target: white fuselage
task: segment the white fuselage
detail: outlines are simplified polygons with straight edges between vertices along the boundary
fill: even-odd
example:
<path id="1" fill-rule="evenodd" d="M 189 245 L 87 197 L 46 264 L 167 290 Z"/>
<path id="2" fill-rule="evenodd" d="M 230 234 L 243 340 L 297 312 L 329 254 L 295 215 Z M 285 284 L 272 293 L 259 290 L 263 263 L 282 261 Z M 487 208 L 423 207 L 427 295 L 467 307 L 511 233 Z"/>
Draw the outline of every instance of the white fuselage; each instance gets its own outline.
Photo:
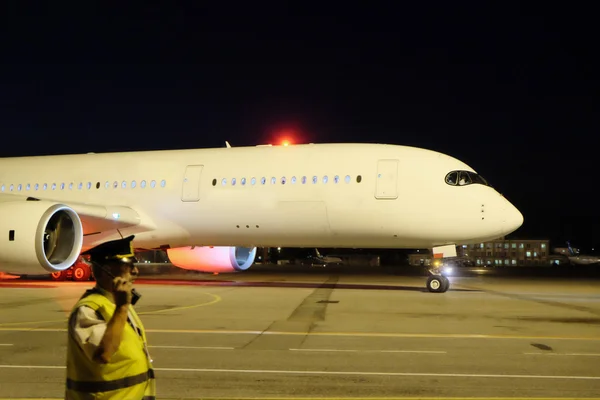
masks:
<path id="1" fill-rule="evenodd" d="M 460 160 L 436 152 L 405 146 L 365 144 L 311 144 L 281 147 L 276 146 L 137 152 L 12 158 L 0 159 L 0 194 L 28 197 L 70 204 L 131 208 L 140 216 L 140 224 L 116 231 L 86 232 L 84 247 L 135 233 L 135 246 L 141 248 L 197 246 L 251 246 L 397 248 L 422 248 L 455 243 L 474 243 L 497 238 L 515 230 L 523 223 L 523 217 L 515 207 L 491 187 L 480 184 L 453 187 L 445 182 L 445 175 L 454 170 L 474 171 Z"/>

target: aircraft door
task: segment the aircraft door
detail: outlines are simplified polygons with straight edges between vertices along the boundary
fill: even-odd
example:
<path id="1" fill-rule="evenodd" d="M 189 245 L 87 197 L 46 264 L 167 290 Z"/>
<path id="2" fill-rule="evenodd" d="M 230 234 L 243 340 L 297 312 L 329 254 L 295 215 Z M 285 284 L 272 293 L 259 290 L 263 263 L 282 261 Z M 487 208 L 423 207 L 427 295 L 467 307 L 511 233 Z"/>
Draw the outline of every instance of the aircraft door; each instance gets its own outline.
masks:
<path id="1" fill-rule="evenodd" d="M 397 188 L 398 182 L 398 160 L 379 160 L 377 167 L 376 192 L 375 197 L 378 199 L 396 199 L 398 196 Z"/>
<path id="2" fill-rule="evenodd" d="M 200 182 L 201 174 L 203 169 L 203 165 L 190 165 L 186 167 L 182 188 L 182 202 L 195 202 L 199 201 L 200 197 Z"/>

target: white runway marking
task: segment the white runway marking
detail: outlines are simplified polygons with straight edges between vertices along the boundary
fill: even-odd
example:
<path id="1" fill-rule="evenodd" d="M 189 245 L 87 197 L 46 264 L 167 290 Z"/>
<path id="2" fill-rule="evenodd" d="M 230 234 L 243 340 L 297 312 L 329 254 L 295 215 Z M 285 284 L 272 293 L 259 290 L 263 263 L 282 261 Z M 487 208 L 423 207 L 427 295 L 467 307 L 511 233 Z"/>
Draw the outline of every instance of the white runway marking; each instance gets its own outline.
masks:
<path id="1" fill-rule="evenodd" d="M 354 352 L 377 353 L 412 353 L 435 354 L 446 354 L 446 351 L 438 351 L 416 350 L 369 350 L 347 349 L 303 349 L 291 348 L 288 350 L 294 351 L 317 352 Z"/>
<path id="2" fill-rule="evenodd" d="M 266 374 L 307 375 L 333 375 L 342 376 L 346 375 L 355 376 L 393 376 L 416 377 L 440 377 L 463 378 L 482 378 L 527 379 L 549 379 L 572 380 L 595 380 L 600 381 L 600 376 L 572 376 L 550 375 L 528 375 L 506 374 L 469 374 L 447 373 L 421 373 L 399 372 L 379 372 L 357 371 L 329 371 L 283 370 L 262 370 L 238 369 L 181 368 L 154 368 L 154 370 L 164 372 L 182 372 L 223 373 Z M 65 369 L 65 366 L 35 365 L 0 365 L 0 369 Z"/>
<path id="3" fill-rule="evenodd" d="M 600 337 L 596 336 L 592 337 L 560 336 L 530 336 L 479 334 L 426 333 L 396 333 L 374 332 L 317 332 L 295 331 L 268 331 L 246 330 L 226 330 L 182 329 L 146 329 L 146 333 L 177 334 L 196 334 L 201 335 L 205 334 L 241 335 L 270 335 L 293 336 L 334 337 L 365 337 L 388 338 L 428 338 L 449 340 L 450 339 L 483 339 L 516 340 L 555 340 L 590 341 L 600 341 Z M 66 332 L 65 328 L 24 328 L 24 327 L 12 328 L 0 327 L 0 331 L 23 332 Z"/>
<path id="4" fill-rule="evenodd" d="M 166 345 L 164 346 L 158 345 L 156 346 L 147 346 L 150 348 L 154 348 L 175 349 L 199 349 L 220 350 L 232 350 L 236 348 L 232 347 L 227 347 L 195 346 L 172 346 Z"/>
<path id="5" fill-rule="evenodd" d="M 531 355 L 554 356 L 581 356 L 596 357 L 600 357 L 600 354 L 594 353 L 544 353 L 530 352 L 528 353 L 524 353 L 522 354 Z"/>

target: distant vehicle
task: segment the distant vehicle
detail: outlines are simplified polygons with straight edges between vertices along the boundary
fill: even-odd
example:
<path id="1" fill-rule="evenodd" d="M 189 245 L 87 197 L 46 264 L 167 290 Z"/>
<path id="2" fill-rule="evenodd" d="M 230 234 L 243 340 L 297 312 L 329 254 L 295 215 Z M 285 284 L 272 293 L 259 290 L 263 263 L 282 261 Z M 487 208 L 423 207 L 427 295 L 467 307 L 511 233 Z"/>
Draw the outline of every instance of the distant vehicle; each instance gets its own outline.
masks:
<path id="1" fill-rule="evenodd" d="M 339 265 L 343 264 L 342 259 L 338 257 L 330 256 L 322 256 L 318 249 L 314 248 L 315 249 L 307 249 L 296 254 L 294 258 L 290 259 L 290 264 L 303 265 L 314 267 L 326 267 L 332 265 Z"/>
<path id="2" fill-rule="evenodd" d="M 567 248 L 555 248 L 554 251 L 555 253 L 560 254 L 566 257 L 572 265 L 587 265 L 600 264 L 600 257 L 591 255 L 581 255 L 579 249 L 572 247 L 569 241 L 567 241 Z"/>

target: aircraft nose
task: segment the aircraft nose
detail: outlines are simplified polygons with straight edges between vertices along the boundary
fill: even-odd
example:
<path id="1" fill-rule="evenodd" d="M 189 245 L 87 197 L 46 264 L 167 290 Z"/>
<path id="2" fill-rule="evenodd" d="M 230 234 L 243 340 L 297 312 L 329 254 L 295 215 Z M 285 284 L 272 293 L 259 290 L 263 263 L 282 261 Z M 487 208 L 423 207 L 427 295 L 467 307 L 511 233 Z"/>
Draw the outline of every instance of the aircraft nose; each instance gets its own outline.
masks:
<path id="1" fill-rule="evenodd" d="M 513 205 L 510 202 L 506 201 L 504 216 L 503 233 L 508 234 L 516 230 L 521 227 L 524 221 L 524 218 L 521 212 Z"/>

